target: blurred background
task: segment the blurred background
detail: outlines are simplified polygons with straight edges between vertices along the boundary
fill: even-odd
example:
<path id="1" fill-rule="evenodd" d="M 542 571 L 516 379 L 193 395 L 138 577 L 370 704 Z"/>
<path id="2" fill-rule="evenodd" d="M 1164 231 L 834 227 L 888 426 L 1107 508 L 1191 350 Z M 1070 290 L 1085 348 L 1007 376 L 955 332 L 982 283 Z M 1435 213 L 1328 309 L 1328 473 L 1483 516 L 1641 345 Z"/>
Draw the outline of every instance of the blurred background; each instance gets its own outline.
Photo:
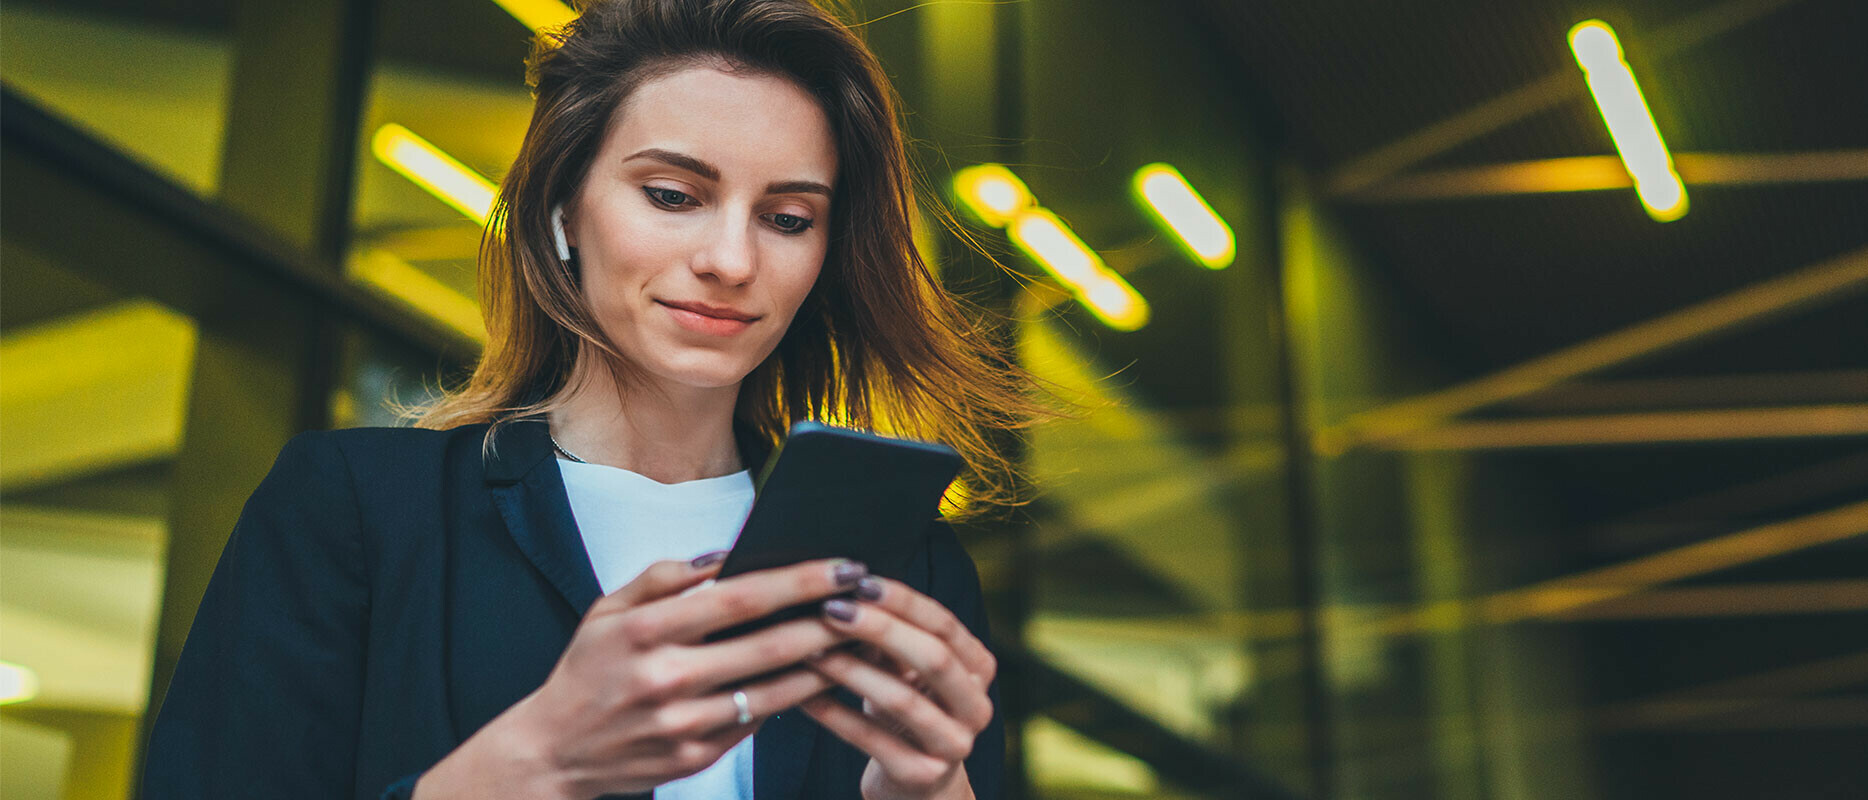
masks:
<path id="1" fill-rule="evenodd" d="M 1000 316 L 1024 363 L 1095 409 L 1014 442 L 1036 499 L 1014 516 L 965 530 L 991 603 L 1018 798 L 1836 798 L 1868 796 L 1868 203 L 1868 5 L 1856 0 L 1445 0 L 856 2 L 864 30 L 903 94 L 934 221 L 945 207 L 1013 276 L 929 221 L 919 242 L 950 286 Z M 293 432 L 395 422 L 382 405 L 463 377 L 481 344 L 474 266 L 487 186 L 511 164 L 531 109 L 521 70 L 533 27 L 563 21 L 561 4 L 488 0 L 8 0 L 0 9 L 4 200 L 0 221 L 0 795 L 10 798 L 131 798 L 140 741 L 239 506 Z"/>

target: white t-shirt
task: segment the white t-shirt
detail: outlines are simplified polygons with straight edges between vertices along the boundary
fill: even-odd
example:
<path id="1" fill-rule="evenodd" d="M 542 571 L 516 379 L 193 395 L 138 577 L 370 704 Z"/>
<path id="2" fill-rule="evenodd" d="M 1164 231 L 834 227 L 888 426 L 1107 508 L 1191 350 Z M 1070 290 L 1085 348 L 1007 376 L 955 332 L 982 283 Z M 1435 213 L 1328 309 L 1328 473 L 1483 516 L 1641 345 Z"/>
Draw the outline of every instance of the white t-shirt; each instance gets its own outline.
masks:
<path id="1" fill-rule="evenodd" d="M 749 472 L 667 485 L 622 468 L 568 461 L 560 458 L 558 462 L 576 522 L 603 593 L 607 594 L 634 579 L 654 561 L 671 559 L 688 560 L 704 553 L 731 548 L 751 508 L 755 489 Z M 753 737 L 746 737 L 703 771 L 655 788 L 655 800 L 754 800 Z"/>

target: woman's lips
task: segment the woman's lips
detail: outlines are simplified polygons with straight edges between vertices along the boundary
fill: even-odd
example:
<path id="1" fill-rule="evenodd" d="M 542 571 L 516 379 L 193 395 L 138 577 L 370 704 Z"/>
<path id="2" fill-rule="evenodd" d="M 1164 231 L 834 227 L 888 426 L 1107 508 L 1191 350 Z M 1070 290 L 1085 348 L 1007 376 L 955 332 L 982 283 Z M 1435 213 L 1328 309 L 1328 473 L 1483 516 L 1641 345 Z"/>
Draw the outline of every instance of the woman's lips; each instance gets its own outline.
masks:
<path id="1" fill-rule="evenodd" d="M 730 310 L 723 310 L 696 304 L 676 304 L 665 301 L 657 301 L 673 318 L 676 323 L 691 331 L 714 336 L 728 336 L 739 333 L 748 328 L 757 317 Z"/>

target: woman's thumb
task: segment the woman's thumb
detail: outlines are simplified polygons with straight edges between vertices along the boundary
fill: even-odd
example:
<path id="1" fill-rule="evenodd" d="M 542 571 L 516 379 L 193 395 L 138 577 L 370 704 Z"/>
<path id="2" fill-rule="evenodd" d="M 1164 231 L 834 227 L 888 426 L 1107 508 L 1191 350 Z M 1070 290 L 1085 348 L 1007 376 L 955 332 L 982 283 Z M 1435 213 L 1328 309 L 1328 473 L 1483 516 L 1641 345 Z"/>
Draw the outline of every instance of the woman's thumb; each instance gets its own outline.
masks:
<path id="1" fill-rule="evenodd" d="M 653 563 L 634 579 L 600 600 L 601 604 L 612 606 L 617 610 L 643 604 L 682 592 L 711 579 L 719 570 L 727 551 L 719 550 L 702 555 L 690 561 L 664 560 Z"/>

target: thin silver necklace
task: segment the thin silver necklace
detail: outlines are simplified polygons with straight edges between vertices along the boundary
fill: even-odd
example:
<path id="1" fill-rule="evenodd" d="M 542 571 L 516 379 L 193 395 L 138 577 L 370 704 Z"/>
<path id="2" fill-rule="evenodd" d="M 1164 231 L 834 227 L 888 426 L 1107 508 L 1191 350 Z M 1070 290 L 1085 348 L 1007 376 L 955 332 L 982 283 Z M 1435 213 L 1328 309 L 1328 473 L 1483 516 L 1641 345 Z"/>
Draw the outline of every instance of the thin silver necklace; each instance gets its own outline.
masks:
<path id="1" fill-rule="evenodd" d="M 548 428 L 548 438 L 555 449 L 560 453 L 576 463 L 582 463 L 587 464 L 590 463 L 572 453 L 562 446 L 550 433 Z"/>

